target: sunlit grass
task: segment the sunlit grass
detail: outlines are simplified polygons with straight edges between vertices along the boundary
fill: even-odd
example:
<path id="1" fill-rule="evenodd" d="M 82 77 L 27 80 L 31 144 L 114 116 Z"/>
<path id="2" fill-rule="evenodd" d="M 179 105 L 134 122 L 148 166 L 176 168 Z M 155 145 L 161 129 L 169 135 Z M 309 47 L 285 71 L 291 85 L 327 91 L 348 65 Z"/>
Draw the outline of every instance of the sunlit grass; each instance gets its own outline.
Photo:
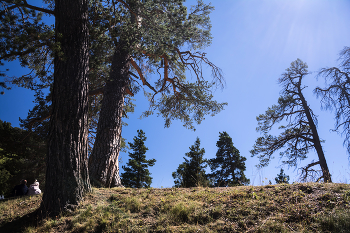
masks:
<path id="1" fill-rule="evenodd" d="M 342 184 L 299 183 L 291 185 L 287 184 L 259 186 L 244 186 L 228 188 L 196 188 L 182 189 L 178 188 L 156 189 L 132 189 L 128 188 L 94 189 L 74 212 L 64 214 L 53 219 L 46 219 L 22 225 L 23 232 L 177 232 L 313 232 L 346 232 L 350 227 L 350 185 Z M 41 195 L 30 199 L 25 198 L 0 202 L 0 233 L 10 222 L 21 223 L 28 213 L 35 211 L 39 206 L 41 199 Z"/>

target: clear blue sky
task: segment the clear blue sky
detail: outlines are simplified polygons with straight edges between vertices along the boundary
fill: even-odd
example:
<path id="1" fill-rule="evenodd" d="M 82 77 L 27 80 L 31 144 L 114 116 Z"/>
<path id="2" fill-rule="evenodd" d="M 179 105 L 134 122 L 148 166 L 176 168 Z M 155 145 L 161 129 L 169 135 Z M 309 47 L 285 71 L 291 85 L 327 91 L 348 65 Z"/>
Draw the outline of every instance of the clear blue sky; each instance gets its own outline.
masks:
<path id="1" fill-rule="evenodd" d="M 219 0 L 212 2 L 216 10 L 211 14 L 213 42 L 205 51 L 209 59 L 223 70 L 226 81 L 226 89 L 215 91 L 215 99 L 222 102 L 229 102 L 224 111 L 214 117 L 209 116 L 201 124 L 196 126 L 196 132 L 183 128 L 181 122 L 173 122 L 170 128 L 164 128 L 164 120 L 156 115 L 143 119 L 139 119 L 142 111 L 147 110 L 148 105 L 142 94 L 136 96 L 136 111 L 125 121 L 130 125 L 123 128 L 123 137 L 132 142 L 133 137 L 137 135 L 137 129 L 142 129 L 147 137 L 146 145 L 149 149 L 146 158 L 154 158 L 158 161 L 150 170 L 153 178 L 152 187 L 171 187 L 174 183 L 171 175 L 183 161 L 183 156 L 199 136 L 202 146 L 206 149 L 205 158 L 213 158 L 217 150 L 216 145 L 220 132 L 225 131 L 232 137 L 235 147 L 240 150 L 241 155 L 247 157 L 245 174 L 251 181 L 251 185 L 264 185 L 270 180 L 274 183 L 274 179 L 279 172 L 281 163 L 278 154 L 268 167 L 260 170 L 255 167 L 258 162 L 258 158 L 251 158 L 249 151 L 260 134 L 255 131 L 257 125 L 256 116 L 264 112 L 270 106 L 277 103 L 280 90 L 277 80 L 291 62 L 299 58 L 308 64 L 311 74 L 306 77 L 304 82 L 308 87 L 303 91 L 310 106 L 318 117 L 319 136 L 326 141 L 323 146 L 330 171 L 334 182 L 349 182 L 350 176 L 348 155 L 343 147 L 343 137 L 329 130 L 334 126 L 333 113 L 321 111 L 319 100 L 311 93 L 316 86 L 323 86 L 324 82 L 315 78 L 317 71 L 322 68 L 336 66 L 339 51 L 345 46 L 350 46 L 350 1 L 346 0 Z M 0 97 L 0 119 L 9 122 L 14 126 L 19 126 L 19 117 L 26 118 L 28 110 L 33 107 L 33 93 L 20 88 L 14 88 Z M 293 182 L 298 179 L 298 169 L 283 167 Z M 6 65 L 14 75 L 22 72 L 17 62 Z M 317 159 L 316 153 L 310 153 L 308 160 L 303 161 L 298 165 L 305 166 L 309 162 Z M 122 166 L 128 161 L 128 153 L 121 153 Z M 192 5 L 196 2 L 190 0 L 185 4 Z M 209 78 L 210 73 L 207 69 L 206 74 Z"/>

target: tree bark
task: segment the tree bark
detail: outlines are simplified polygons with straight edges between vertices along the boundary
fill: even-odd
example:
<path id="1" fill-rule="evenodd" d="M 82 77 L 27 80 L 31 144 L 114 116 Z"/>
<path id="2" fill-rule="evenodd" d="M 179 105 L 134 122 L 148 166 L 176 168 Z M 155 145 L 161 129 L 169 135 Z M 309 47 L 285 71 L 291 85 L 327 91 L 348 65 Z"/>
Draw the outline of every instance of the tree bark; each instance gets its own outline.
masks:
<path id="1" fill-rule="evenodd" d="M 128 74 L 130 67 L 130 56 L 127 50 L 127 46 L 121 41 L 115 51 L 112 60 L 110 76 L 105 86 L 102 103 L 93 150 L 89 158 L 89 166 L 90 178 L 93 185 L 100 187 L 115 187 L 122 186 L 119 171 L 119 160 L 118 162 L 120 148 L 122 125 L 122 116 L 124 104 L 124 97 L 129 81 Z"/>
<path id="2" fill-rule="evenodd" d="M 74 208 L 83 198 L 84 194 L 91 191 L 91 187 L 88 172 L 87 162 L 88 110 L 88 69 L 89 59 L 88 48 L 89 44 L 88 23 L 88 0 L 78 0 L 74 1 L 66 0 L 55 0 L 55 19 L 56 39 L 60 44 L 60 51 L 55 53 L 54 64 L 54 79 L 52 99 L 52 115 L 50 121 L 50 128 L 47 161 L 46 183 L 45 190 L 41 207 L 41 211 L 44 216 L 56 216 L 65 209 Z"/>
<path id="3" fill-rule="evenodd" d="M 312 136 L 315 150 L 316 150 L 319 159 L 319 163 L 321 168 L 324 180 L 324 182 L 332 182 L 331 176 L 328 167 L 324 154 L 320 140 L 318 133 L 317 128 L 311 115 L 311 113 L 305 98 L 304 97 L 300 88 L 301 84 L 298 85 L 298 90 L 301 101 L 307 118 L 312 132 Z"/>

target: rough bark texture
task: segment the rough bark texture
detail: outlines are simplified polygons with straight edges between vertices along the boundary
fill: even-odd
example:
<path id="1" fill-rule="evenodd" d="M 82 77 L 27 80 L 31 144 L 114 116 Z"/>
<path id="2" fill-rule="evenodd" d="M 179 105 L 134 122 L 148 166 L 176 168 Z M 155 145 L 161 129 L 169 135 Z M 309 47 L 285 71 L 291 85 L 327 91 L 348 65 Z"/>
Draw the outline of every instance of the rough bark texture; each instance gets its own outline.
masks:
<path id="1" fill-rule="evenodd" d="M 317 153 L 319 159 L 319 163 L 321 168 L 324 180 L 324 182 L 332 182 L 331 177 L 326 160 L 324 154 L 316 126 L 310 112 L 309 108 L 301 90 L 301 84 L 298 85 L 298 90 L 300 98 L 301 99 L 304 110 L 309 123 L 310 128 L 311 128 L 314 147 Z"/>
<path id="2" fill-rule="evenodd" d="M 118 162 L 120 148 L 122 125 L 122 115 L 124 104 L 124 97 L 128 83 L 128 74 L 130 66 L 129 61 L 130 57 L 125 46 L 121 41 L 113 56 L 109 81 L 106 82 L 99 119 L 93 150 L 89 158 L 89 166 L 90 178 L 93 185 L 101 187 L 114 187 L 121 186 L 121 181 L 119 173 L 119 160 Z"/>
<path id="3" fill-rule="evenodd" d="M 53 99 L 52 106 L 53 110 L 50 122 L 50 129 L 47 162 L 46 184 L 41 209 L 43 215 L 56 216 L 65 209 L 74 208 L 82 200 L 85 193 L 91 191 L 91 187 L 88 174 L 87 160 L 88 110 L 88 64 L 89 60 L 88 51 L 88 0 L 55 0 L 55 16 L 56 40 L 60 42 L 61 51 L 64 55 L 57 53 L 54 60 L 54 76 Z"/>

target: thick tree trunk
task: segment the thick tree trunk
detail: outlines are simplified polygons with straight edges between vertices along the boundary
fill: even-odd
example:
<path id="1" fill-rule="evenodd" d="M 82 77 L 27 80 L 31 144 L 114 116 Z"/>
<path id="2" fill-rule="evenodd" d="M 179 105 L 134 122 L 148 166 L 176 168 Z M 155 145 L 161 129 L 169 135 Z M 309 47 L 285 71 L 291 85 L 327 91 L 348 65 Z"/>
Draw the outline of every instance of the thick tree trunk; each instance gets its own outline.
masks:
<path id="1" fill-rule="evenodd" d="M 89 166 L 90 178 L 93 185 L 101 187 L 114 187 L 121 186 L 121 181 L 119 173 L 119 160 L 118 162 L 120 148 L 122 125 L 122 115 L 124 104 L 124 97 L 129 80 L 128 78 L 128 74 L 130 66 L 129 61 L 130 57 L 125 45 L 121 42 L 120 42 L 113 56 L 109 81 L 107 81 L 104 91 L 102 103 L 93 150 L 89 158 Z"/>
<path id="2" fill-rule="evenodd" d="M 324 182 L 332 182 L 331 177 L 326 160 L 324 154 L 320 140 L 318 133 L 317 128 L 311 115 L 310 110 L 304 97 L 301 91 L 300 84 L 298 87 L 299 95 L 301 99 L 304 110 L 306 115 L 312 132 L 312 136 L 314 144 L 315 149 L 318 155 L 319 161 L 320 166 L 323 174 Z"/>
<path id="3" fill-rule="evenodd" d="M 56 39 L 60 44 L 62 55 L 57 52 L 54 61 L 54 80 L 52 109 L 53 109 L 52 115 L 50 121 L 50 128 L 47 161 L 46 183 L 41 210 L 43 215 L 56 216 L 67 208 L 74 208 L 82 199 L 85 193 L 91 191 L 91 187 L 88 174 L 87 160 L 88 110 L 88 65 L 89 61 L 88 48 L 88 0 L 78 0 L 74 1 L 66 0 L 55 0 L 55 19 Z"/>

